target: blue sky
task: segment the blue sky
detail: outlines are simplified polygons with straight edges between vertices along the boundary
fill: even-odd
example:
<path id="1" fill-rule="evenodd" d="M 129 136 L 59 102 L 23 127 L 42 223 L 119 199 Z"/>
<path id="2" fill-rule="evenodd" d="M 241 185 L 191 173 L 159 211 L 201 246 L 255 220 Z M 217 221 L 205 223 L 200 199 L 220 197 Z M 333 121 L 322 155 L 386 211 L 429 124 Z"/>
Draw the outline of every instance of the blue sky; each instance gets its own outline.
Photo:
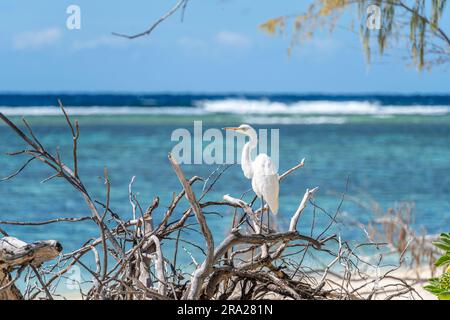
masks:
<path id="1" fill-rule="evenodd" d="M 289 37 L 270 37 L 259 31 L 258 25 L 272 17 L 303 11 L 308 1 L 276 0 L 191 0 L 186 12 L 184 22 L 177 13 L 158 27 L 151 36 L 131 41 L 112 36 L 110 32 L 132 33 L 142 31 L 175 4 L 176 0 L 144 0 L 126 1 L 86 0 L 47 0 L 33 1 L 1 0 L 0 5 L 0 91 L 43 92 L 95 92 L 222 92 L 361 93 L 368 92 L 391 93 L 450 93 L 450 79 L 448 71 L 438 68 L 420 73 L 406 63 L 400 51 L 368 67 L 365 63 L 358 36 L 342 29 L 333 34 L 321 33 L 315 39 L 296 48 L 291 57 L 287 55 Z M 71 3 L 81 6 L 81 30 L 67 30 L 66 25 L 66 9 Z M 443 29 L 450 30 L 450 21 L 446 21 Z"/>

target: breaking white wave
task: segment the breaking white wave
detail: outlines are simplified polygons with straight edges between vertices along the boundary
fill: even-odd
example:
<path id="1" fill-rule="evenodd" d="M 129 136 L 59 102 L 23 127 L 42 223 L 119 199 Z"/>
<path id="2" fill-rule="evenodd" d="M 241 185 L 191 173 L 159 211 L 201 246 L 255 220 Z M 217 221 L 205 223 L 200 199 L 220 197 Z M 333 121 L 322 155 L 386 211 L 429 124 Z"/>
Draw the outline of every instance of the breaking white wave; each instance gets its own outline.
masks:
<path id="1" fill-rule="evenodd" d="M 166 115 L 181 116 L 215 114 L 248 115 L 259 116 L 259 121 L 263 121 L 262 117 L 270 118 L 279 115 L 278 123 L 282 121 L 292 121 L 289 123 L 305 123 L 312 121 L 328 123 L 332 121 L 344 122 L 343 119 L 320 118 L 310 119 L 281 119 L 290 115 L 337 116 L 365 115 L 377 117 L 385 117 L 399 115 L 423 115 L 434 116 L 450 114 L 450 106 L 430 106 L 422 105 L 400 106 L 390 106 L 380 105 L 368 102 L 348 101 L 302 101 L 291 103 L 274 102 L 267 100 L 225 99 L 221 100 L 209 100 L 197 101 L 195 107 L 184 106 L 168 107 L 161 106 L 149 107 L 127 106 L 116 107 L 112 106 L 66 107 L 67 111 L 73 115 L 83 116 L 106 115 Z M 60 108 L 53 106 L 17 107 L 0 106 L 0 112 L 10 116 L 61 116 Z"/>
<path id="2" fill-rule="evenodd" d="M 288 124 L 309 125 L 332 124 L 344 124 L 348 122 L 346 118 L 344 117 L 321 116 L 315 117 L 307 116 L 309 117 L 282 117 L 272 116 L 270 117 L 250 116 L 245 118 L 245 122 L 248 123 L 261 125 L 282 124 Z"/>
<path id="3" fill-rule="evenodd" d="M 450 106 L 421 106 L 417 105 L 411 106 L 383 106 L 367 102 L 348 101 L 344 102 L 328 101 L 302 101 L 289 104 L 264 100 L 225 99 L 227 100 L 206 100 L 198 102 L 198 106 L 207 112 L 218 113 L 251 114 L 281 114 L 342 115 L 374 115 L 378 116 L 389 115 L 440 115 L 450 113 Z"/>

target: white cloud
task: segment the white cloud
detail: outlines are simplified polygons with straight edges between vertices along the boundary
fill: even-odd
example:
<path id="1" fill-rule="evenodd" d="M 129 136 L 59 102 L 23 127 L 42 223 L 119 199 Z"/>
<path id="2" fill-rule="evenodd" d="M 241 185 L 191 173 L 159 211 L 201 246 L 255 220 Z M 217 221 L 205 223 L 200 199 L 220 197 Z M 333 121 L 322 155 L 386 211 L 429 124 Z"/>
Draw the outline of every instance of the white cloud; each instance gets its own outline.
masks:
<path id="1" fill-rule="evenodd" d="M 104 36 L 102 37 L 101 37 L 85 41 L 77 41 L 73 43 L 72 47 L 77 50 L 90 49 L 94 49 L 100 47 L 116 47 L 125 46 L 130 41 L 123 39 L 119 39 L 118 37 L 110 36 Z"/>
<path id="2" fill-rule="evenodd" d="M 247 49 L 250 47 L 251 43 L 250 39 L 244 35 L 238 33 L 227 31 L 221 31 L 215 35 L 215 41 L 220 44 L 226 46 L 242 49 Z"/>
<path id="3" fill-rule="evenodd" d="M 185 50 L 190 53 L 210 55 L 216 55 L 221 53 L 219 52 L 225 52 L 229 53 L 229 49 L 233 49 L 235 53 L 247 50 L 251 47 L 251 43 L 250 39 L 245 36 L 241 34 L 228 31 L 220 31 L 211 37 L 206 39 L 201 39 L 189 37 L 183 37 L 178 40 L 178 44 Z"/>
<path id="4" fill-rule="evenodd" d="M 55 44 L 62 38 L 62 31 L 58 28 L 50 28 L 42 30 L 25 32 L 15 35 L 13 39 L 13 48 L 17 50 L 36 49 Z"/>

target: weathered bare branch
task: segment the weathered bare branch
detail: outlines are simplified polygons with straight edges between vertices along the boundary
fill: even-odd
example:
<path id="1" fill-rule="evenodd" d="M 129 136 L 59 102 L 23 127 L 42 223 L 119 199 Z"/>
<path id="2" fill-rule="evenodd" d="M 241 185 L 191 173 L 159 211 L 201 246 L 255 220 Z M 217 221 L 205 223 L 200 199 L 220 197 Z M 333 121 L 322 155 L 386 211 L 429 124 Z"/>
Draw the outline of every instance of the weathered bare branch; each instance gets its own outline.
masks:
<path id="1" fill-rule="evenodd" d="M 113 32 L 112 34 L 119 37 L 130 39 L 135 39 L 140 37 L 149 35 L 157 26 L 172 15 L 178 10 L 182 8 L 184 13 L 185 9 L 189 0 L 179 0 L 172 9 L 162 16 L 145 31 L 133 35 L 129 35 Z"/>

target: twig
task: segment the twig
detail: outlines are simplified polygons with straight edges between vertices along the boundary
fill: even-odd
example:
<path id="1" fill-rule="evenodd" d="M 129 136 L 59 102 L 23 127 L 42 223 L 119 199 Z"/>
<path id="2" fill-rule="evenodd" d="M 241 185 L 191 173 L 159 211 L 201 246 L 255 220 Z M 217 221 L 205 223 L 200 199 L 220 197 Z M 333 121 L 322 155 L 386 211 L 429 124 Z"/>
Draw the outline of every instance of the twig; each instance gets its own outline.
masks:
<path id="1" fill-rule="evenodd" d="M 145 31 L 133 35 L 129 35 L 113 32 L 112 35 L 124 38 L 130 39 L 134 39 L 140 37 L 149 35 L 158 25 L 168 18 L 173 14 L 181 7 L 183 7 L 183 11 L 187 4 L 188 0 L 179 0 L 172 9 L 162 16 Z"/>

